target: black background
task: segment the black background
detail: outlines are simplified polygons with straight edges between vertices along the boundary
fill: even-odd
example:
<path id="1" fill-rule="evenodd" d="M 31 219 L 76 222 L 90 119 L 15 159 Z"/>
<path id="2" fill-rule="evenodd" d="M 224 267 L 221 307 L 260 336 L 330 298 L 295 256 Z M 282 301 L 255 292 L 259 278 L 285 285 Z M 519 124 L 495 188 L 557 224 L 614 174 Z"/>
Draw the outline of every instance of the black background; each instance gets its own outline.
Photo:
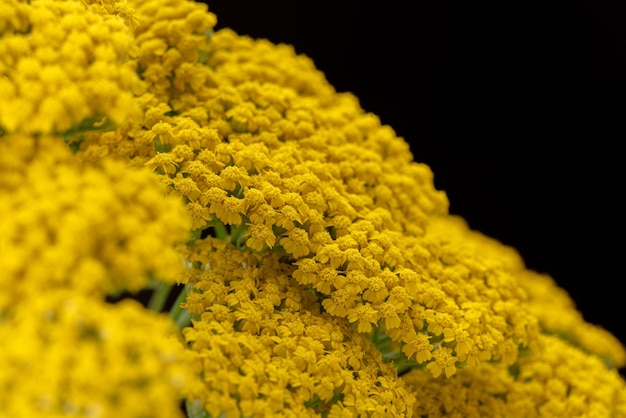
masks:
<path id="1" fill-rule="evenodd" d="M 231 27 L 239 33 L 295 45 L 297 51 L 311 57 L 338 91 L 351 91 L 359 97 L 363 108 L 376 114 L 409 142 L 416 160 L 427 164 L 434 170 L 436 186 L 448 193 L 452 213 L 462 215 L 472 227 L 518 249 L 531 269 L 551 274 L 563 288 L 568 290 L 588 321 L 602 325 L 626 343 L 626 328 L 622 322 L 622 283 L 624 279 L 624 220 L 622 212 L 622 143 L 626 133 L 623 125 L 626 94 L 626 3 L 620 1 L 467 2 L 442 0 L 418 2 L 337 0 L 308 2 L 268 0 L 264 1 L 209 0 L 209 7 L 218 17 L 218 28 Z"/>

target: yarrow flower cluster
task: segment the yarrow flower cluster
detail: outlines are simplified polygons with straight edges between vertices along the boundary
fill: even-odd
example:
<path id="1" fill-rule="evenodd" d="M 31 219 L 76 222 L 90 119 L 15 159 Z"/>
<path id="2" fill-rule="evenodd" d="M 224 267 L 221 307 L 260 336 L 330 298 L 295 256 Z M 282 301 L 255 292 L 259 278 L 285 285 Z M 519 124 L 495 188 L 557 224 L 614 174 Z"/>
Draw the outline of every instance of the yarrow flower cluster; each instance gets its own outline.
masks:
<path id="1" fill-rule="evenodd" d="M 364 112 L 353 94 L 337 93 L 311 61 L 287 46 L 241 36 L 228 29 L 213 32 L 217 20 L 204 4 L 184 0 L 146 1 L 10 0 L 0 13 L 0 106 L 0 326 L 0 416 L 166 416 L 215 417 L 514 416 L 571 416 L 626 417 L 626 386 L 615 370 L 626 363 L 626 350 L 609 332 L 585 322 L 566 293 L 550 277 L 527 270 L 517 252 L 468 228 L 462 219 L 449 215 L 446 194 L 435 189 L 431 169 L 415 161 L 406 143 L 374 115 Z M 174 287 L 178 296 L 168 318 L 124 297 L 152 291 L 148 307 L 160 312 Z"/>
<path id="2" fill-rule="evenodd" d="M 189 368 L 190 361 L 181 343 L 175 336 L 176 330 L 171 321 L 143 308 L 140 304 L 132 301 L 123 301 L 114 305 L 78 294 L 72 289 L 51 291 L 19 302 L 25 305 L 15 308 L 11 313 L 11 318 L 0 321 L 0 336 L 3 342 L 0 348 L 0 417 L 31 417 L 35 415 L 49 417 L 106 417 L 115 416 L 168 418 L 182 416 L 179 406 L 179 397 L 195 379 Z"/>
<path id="3" fill-rule="evenodd" d="M 415 416 L 442 417 L 482 417 L 486 416 L 537 417 L 559 417 L 622 416 L 626 414 L 623 382 L 618 374 L 607 372 L 606 366 L 596 357 L 588 355 L 560 339 L 550 335 L 541 335 L 543 350 L 540 356 L 535 355 L 523 356 L 514 366 L 504 367 L 500 364 L 486 363 L 475 368 L 462 370 L 455 378 L 434 380 L 415 370 L 402 377 L 412 388 L 430 401 L 419 404 L 415 412 Z"/>
<path id="4" fill-rule="evenodd" d="M 174 245 L 187 237 L 190 224 L 183 207 L 175 198 L 164 196 L 164 186 L 149 173 L 130 169 L 118 162 L 104 161 L 96 165 L 85 165 L 76 160 L 72 152 L 60 138 L 22 134 L 0 136 L 0 195 L 0 230 L 0 264 L 3 270 L 0 279 L 0 416 L 29 417 L 38 414 L 46 416 L 176 416 L 179 394 L 195 381 L 181 342 L 173 339 L 177 332 L 171 321 L 146 310 L 138 303 L 125 302 L 114 306 L 106 303 L 106 297 L 125 291 L 137 292 L 156 278 L 173 284 L 183 268 Z M 153 389 L 144 394 L 146 385 Z"/>
<path id="5" fill-rule="evenodd" d="M 139 52 L 136 47 L 132 30 L 135 24 L 132 12 L 123 2 L 103 1 L 47 1 L 25 2 L 17 0 L 8 0 L 3 6 L 3 12 L 0 16 L 0 31 L 2 38 L 0 45 L 0 72 L 3 76 L 0 80 L 0 125 L 8 132 L 20 131 L 30 133 L 63 133 L 80 124 L 90 124 L 102 121 L 102 116 L 112 123 L 121 123 L 131 114 L 138 115 L 139 109 L 133 98 L 133 91 L 137 91 L 139 79 L 136 73 L 127 64 L 129 58 Z"/>
<path id="6" fill-rule="evenodd" d="M 0 227 L 2 231 L 3 275 L 0 281 L 0 306 L 55 288 L 70 287 L 85 294 L 105 295 L 127 290 L 136 292 L 147 286 L 150 275 L 174 283 L 181 269 L 178 252 L 170 245 L 187 238 L 190 224 L 180 203 L 174 198 L 163 198 L 164 188 L 149 172 L 129 169 L 115 161 L 104 160 L 98 165 L 88 166 L 76 162 L 70 149 L 58 138 L 11 135 L 4 139 L 0 170 L 3 180 L 0 190 L 11 199 L 3 199 L 0 205 Z"/>

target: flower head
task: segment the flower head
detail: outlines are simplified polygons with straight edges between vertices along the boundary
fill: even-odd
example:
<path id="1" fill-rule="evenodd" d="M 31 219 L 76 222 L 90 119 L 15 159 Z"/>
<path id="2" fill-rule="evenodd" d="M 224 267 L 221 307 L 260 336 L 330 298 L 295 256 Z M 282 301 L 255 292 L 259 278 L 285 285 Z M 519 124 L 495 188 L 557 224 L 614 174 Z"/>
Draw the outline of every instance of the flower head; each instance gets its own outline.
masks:
<path id="1" fill-rule="evenodd" d="M 180 417 L 179 402 L 194 386 L 195 378 L 182 344 L 174 336 L 175 328 L 169 319 L 147 311 L 136 302 L 126 301 L 113 305 L 80 296 L 69 290 L 55 290 L 30 299 L 17 308 L 12 317 L 0 320 L 0 387 L 0 412 L 6 416 L 19 417 L 76 415 L 74 416 Z"/>
<path id="2" fill-rule="evenodd" d="M 132 170 L 117 162 L 107 160 L 95 165 L 84 165 L 75 160 L 67 145 L 58 138 L 17 135 L 0 136 L 0 197 L 0 250 L 0 263 L 3 273 L 0 277 L 0 311 L 25 298 L 56 288 L 72 288 L 81 294 L 102 296 L 127 290 L 137 292 L 147 285 L 150 276 L 173 283 L 183 271 L 180 256 L 173 246 L 189 239 L 190 222 L 183 206 L 176 198 L 163 196 L 166 187 L 147 171 Z"/>
<path id="3" fill-rule="evenodd" d="M 133 99 L 133 92 L 141 88 L 140 80 L 128 59 L 139 54 L 131 31 L 136 22 L 131 9 L 122 1 L 85 2 L 44 0 L 29 2 L 11 0 L 3 8 L 10 12 L 8 16 L 0 17 L 0 73 L 4 74 L 0 79 L 0 127 L 7 132 L 44 133 L 68 133 L 72 135 L 82 130 L 98 129 L 107 124 L 118 125 L 140 115 L 140 108 Z"/>

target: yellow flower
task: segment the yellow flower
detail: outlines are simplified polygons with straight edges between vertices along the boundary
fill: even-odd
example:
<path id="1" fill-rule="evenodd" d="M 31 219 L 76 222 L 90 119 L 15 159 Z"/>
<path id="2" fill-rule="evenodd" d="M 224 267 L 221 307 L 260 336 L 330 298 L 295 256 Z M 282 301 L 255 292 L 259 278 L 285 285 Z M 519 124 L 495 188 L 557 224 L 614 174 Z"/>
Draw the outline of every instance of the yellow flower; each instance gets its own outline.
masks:
<path id="1" fill-rule="evenodd" d="M 67 290 L 55 290 L 35 295 L 18 305 L 11 316 L 0 321 L 0 386 L 4 387 L 0 394 L 0 415 L 13 417 L 60 416 L 71 414 L 78 416 L 181 417 L 180 402 L 196 383 L 189 360 L 181 343 L 173 336 L 177 329 L 169 319 L 147 311 L 138 302 L 126 301 L 113 305 L 91 298 L 85 298 Z"/>
<path id="2" fill-rule="evenodd" d="M 404 403 L 396 409 L 400 413 L 410 411 L 414 400 L 388 364 L 383 363 L 381 355 L 362 336 L 353 334 L 349 324 L 321 313 L 309 293 L 283 274 L 291 268 L 280 262 L 280 255 L 271 253 L 255 254 L 244 253 L 229 244 L 220 243 L 211 237 L 190 245 L 186 258 L 194 261 L 201 253 L 210 270 L 195 270 L 189 278 L 196 290 L 190 294 L 189 302 L 203 305 L 201 320 L 182 330 L 205 377 L 204 387 L 193 393 L 211 414 L 249 414 L 253 416 L 280 416 L 286 409 L 299 416 L 317 416 L 334 405 L 341 405 L 341 392 L 359 399 L 358 405 L 342 405 L 356 414 L 367 413 L 360 401 L 371 398 L 366 408 L 392 408 L 401 397 Z M 286 309 L 288 298 L 298 299 L 297 310 Z M 377 398 L 381 384 L 389 386 L 390 394 Z M 232 406 L 224 402 L 223 394 L 241 400 Z M 385 370 L 385 376 L 380 375 L 379 370 Z"/>
<path id="3" fill-rule="evenodd" d="M 147 285 L 150 275 L 173 284 L 182 270 L 180 255 L 172 245 L 188 240 L 191 223 L 180 201 L 176 198 L 163 196 L 165 188 L 150 172 L 129 169 L 120 163 L 106 160 L 99 164 L 87 165 L 78 163 L 65 143 L 59 138 L 42 137 L 38 138 L 19 134 L 0 137 L 0 228 L 3 232 L 0 236 L 0 265 L 4 273 L 0 276 L 0 310 L 33 295 L 56 288 L 72 287 L 78 293 L 101 296 L 126 290 L 137 292 Z"/>
<path id="4" fill-rule="evenodd" d="M 412 416 L 450 416 L 618 415 L 624 411 L 623 381 L 599 368 L 596 355 L 611 365 L 624 365 L 626 353 L 620 343 L 603 330 L 585 323 L 567 296 L 548 278 L 528 271 L 516 252 L 469 229 L 462 220 L 449 215 L 446 194 L 435 189 L 431 169 L 414 161 L 407 144 L 375 116 L 365 112 L 352 94 L 336 92 L 310 60 L 286 46 L 240 36 L 227 29 L 213 33 L 215 18 L 204 4 L 181 0 L 36 1 L 28 4 L 11 0 L 0 18 L 0 87 L 4 94 L 0 101 L 0 228 L 0 260 L 5 280 L 0 279 L 0 328 L 19 318 L 13 301 L 36 301 L 41 292 L 70 288 L 99 302 L 106 293 L 143 288 L 150 274 L 176 280 L 181 254 L 188 269 L 179 279 L 193 287 L 184 306 L 193 314 L 193 324 L 183 332 L 203 382 L 193 389 L 189 405 L 217 416 Z M 392 364 L 383 363 L 383 354 L 400 367 L 423 365 L 405 376 L 421 395 L 412 395 Z M 588 373 L 597 373 L 597 390 L 587 387 L 573 369 L 580 365 Z M 195 237 L 176 252 L 171 245 L 187 239 L 191 227 Z M 573 345 L 544 336 L 552 332 Z M 374 347 L 363 334 L 378 336 Z M 78 151 L 72 155 L 63 140 Z M 46 397 L 36 405 L 50 406 Z"/>
<path id="5" fill-rule="evenodd" d="M 105 155 L 127 161 L 132 166 L 148 165 L 186 199 L 196 227 L 204 229 L 203 235 L 217 235 L 215 224 L 226 224 L 226 239 L 243 238 L 237 245 L 244 252 L 285 251 L 283 263 L 295 267 L 283 273 L 310 291 L 306 297 L 347 322 L 360 306 L 368 306 L 377 312 L 388 335 L 397 345 L 416 334 L 442 337 L 454 356 L 471 368 L 486 360 L 514 362 L 520 346 L 534 349 L 541 327 L 547 331 L 550 315 L 541 316 L 529 290 L 522 283 L 528 272 L 513 251 L 470 230 L 460 219 L 448 215 L 446 195 L 434 188 L 432 172 L 427 166 L 414 162 L 407 144 L 375 116 L 362 111 L 355 96 L 337 93 L 307 57 L 295 55 L 293 48 L 240 36 L 229 30 L 211 31 L 216 18 L 202 5 L 176 0 L 167 0 L 162 14 L 155 1 L 131 2 L 138 20 L 147 22 L 137 28 L 136 41 L 142 50 L 135 66 L 146 84 L 146 94 L 135 98 L 145 115 L 143 123 L 131 123 L 117 134 L 89 133 L 80 145 L 79 158 L 92 159 Z M 600 352 L 619 365 L 624 352 L 615 340 Z M 590 347 L 597 331 L 579 332 L 573 339 Z M 354 320 L 355 330 L 369 330 L 372 322 Z M 291 310 L 303 306 L 296 296 L 285 299 Z M 424 351 L 413 351 L 411 355 L 428 358 Z M 582 329 L 569 320 L 566 329 Z M 208 214 L 218 219 L 210 223 Z"/>
<path id="6" fill-rule="evenodd" d="M 464 361 L 466 357 L 471 351 L 474 345 L 473 340 L 469 336 L 469 334 L 466 330 L 467 326 L 463 325 L 460 327 L 455 329 L 447 328 L 443 328 L 444 341 L 449 343 L 454 342 L 455 344 L 455 351 L 459 357 L 459 361 Z"/>
<path id="7" fill-rule="evenodd" d="M 139 90 L 141 83 L 128 59 L 137 55 L 132 30 L 136 23 L 132 10 L 127 7 L 113 7 L 112 2 L 95 5 L 77 1 L 40 1 L 29 3 L 11 1 L 6 9 L 17 13 L 11 24 L 0 24 L 0 69 L 4 76 L 0 85 L 3 93 L 0 99 L 0 126 L 7 132 L 44 133 L 60 133 L 93 129 L 108 121 L 119 126 L 129 119 L 139 119 L 140 109 L 133 99 L 133 91 Z"/>
<path id="8" fill-rule="evenodd" d="M 348 310 L 354 307 L 357 302 L 357 298 L 345 290 L 343 289 L 338 289 L 330 293 L 330 297 L 322 301 L 322 305 L 324 308 L 330 315 L 344 317 L 348 314 Z"/>
<path id="9" fill-rule="evenodd" d="M 347 317 L 350 322 L 354 322 L 358 321 L 357 331 L 361 333 L 368 333 L 372 332 L 372 324 L 376 325 L 380 317 L 379 312 L 374 309 L 370 305 L 366 304 L 367 305 L 361 305 L 356 308 L 348 309 L 347 313 Z"/>
<path id="10" fill-rule="evenodd" d="M 402 347 L 402 352 L 409 358 L 413 357 L 414 353 L 416 353 L 415 359 L 420 363 L 424 363 L 432 358 L 432 351 L 434 347 L 430 342 L 430 337 L 421 333 L 419 334 L 414 332 L 411 336 L 404 337 L 403 341 L 405 342 Z"/>
<path id="11" fill-rule="evenodd" d="M 415 408 L 415 416 L 443 417 L 452 416 L 507 416 L 511 417 L 550 416 L 584 417 L 591 416 L 626 416 L 626 385 L 616 370 L 610 370 L 598 359 L 554 337 L 541 336 L 542 350 L 519 359 L 517 364 L 510 366 L 499 363 L 484 363 L 474 368 L 466 368 L 457 372 L 453 379 L 434 379 L 422 370 L 414 370 L 402 376 L 420 396 Z"/>
<path id="12" fill-rule="evenodd" d="M 456 373 L 455 361 L 458 359 L 454 356 L 452 356 L 452 349 L 445 347 L 440 347 L 432 352 L 433 361 L 427 364 L 427 369 L 431 372 L 433 377 L 438 378 L 444 371 L 446 377 L 450 377 Z"/>
<path id="13" fill-rule="evenodd" d="M 247 229 L 246 233 L 249 237 L 245 244 L 249 247 L 254 250 L 259 251 L 263 250 L 264 246 L 271 248 L 275 245 L 276 238 L 271 228 L 266 226 L 267 225 L 252 224 Z"/>
<path id="14" fill-rule="evenodd" d="M 285 237 L 280 239 L 279 242 L 285 249 L 288 253 L 293 255 L 293 257 L 298 258 L 308 255 L 310 252 L 309 248 L 310 244 L 308 233 L 304 230 L 299 228 L 295 228 L 292 230 L 287 232 Z"/>
<path id="15" fill-rule="evenodd" d="M 206 225 L 207 221 L 211 220 L 211 215 L 209 209 L 201 205 L 196 202 L 191 202 L 187 204 L 187 210 L 190 215 L 192 219 L 192 228 L 193 230 L 197 229 Z"/>
<path id="16" fill-rule="evenodd" d="M 225 224 L 234 225 L 239 226 L 242 222 L 242 218 L 241 214 L 243 211 L 244 202 L 240 198 L 229 196 L 231 197 L 225 197 L 222 202 L 217 202 L 211 205 L 211 209 L 220 220 Z"/>

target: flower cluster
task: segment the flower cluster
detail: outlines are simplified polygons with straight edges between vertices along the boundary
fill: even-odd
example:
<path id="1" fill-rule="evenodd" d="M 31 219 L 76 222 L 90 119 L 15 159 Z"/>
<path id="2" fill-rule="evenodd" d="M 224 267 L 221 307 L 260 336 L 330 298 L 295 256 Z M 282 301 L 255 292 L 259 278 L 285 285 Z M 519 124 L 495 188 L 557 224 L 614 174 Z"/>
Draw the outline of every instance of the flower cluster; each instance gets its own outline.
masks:
<path id="1" fill-rule="evenodd" d="M 0 389 L 0 415 L 17 417 L 44 416 L 150 416 L 171 417 L 180 415 L 178 404 L 183 392 L 194 379 L 180 342 L 174 338 L 177 329 L 169 319 L 147 311 L 136 303 L 107 304 L 104 298 L 124 291 L 137 292 L 156 278 L 172 284 L 182 271 L 182 264 L 173 245 L 187 238 L 190 223 L 178 199 L 164 196 L 164 186 L 147 171 L 132 170 L 110 160 L 91 166 L 80 164 L 61 138 L 14 134 L 0 137 L 0 269 Z"/>
<path id="2" fill-rule="evenodd" d="M 555 337 L 546 335 L 540 337 L 544 348 L 541 356 L 532 355 L 521 358 L 515 366 L 507 368 L 500 364 L 485 363 L 476 368 L 461 371 L 454 379 L 434 380 L 422 371 L 414 370 L 402 377 L 418 393 L 429 400 L 416 408 L 414 416 L 443 417 L 482 417 L 486 416 L 527 417 L 605 417 L 626 415 L 626 385 L 615 370 L 609 370 L 598 358 L 590 356 Z"/>
<path id="3" fill-rule="evenodd" d="M 62 133 L 81 128 L 103 127 L 104 122 L 121 123 L 140 114 L 132 93 L 140 88 L 138 75 L 127 63 L 129 58 L 138 54 L 132 31 L 135 22 L 131 10 L 121 1 L 106 0 L 85 2 L 44 0 L 29 2 L 9 0 L 0 16 L 0 75 L 0 132 Z"/>
<path id="4" fill-rule="evenodd" d="M 526 270 L 521 276 L 520 285 L 529 295 L 528 309 L 538 320 L 543 330 L 547 333 L 555 335 L 586 352 L 593 354 L 603 360 L 608 367 L 623 367 L 626 363 L 626 353 L 621 343 L 611 334 L 601 327 L 585 322 L 580 312 L 576 310 L 574 303 L 566 292 L 557 286 L 551 277 Z"/>
<path id="5" fill-rule="evenodd" d="M 373 115 L 365 113 L 351 94 L 337 94 L 307 58 L 296 55 L 292 48 L 238 36 L 229 30 L 217 32 L 196 54 L 171 54 L 191 60 L 170 71 L 161 61 L 145 64 L 144 74 L 158 72 L 166 93 L 141 99 L 147 115 L 142 126 L 131 125 L 128 133 L 88 133 L 78 154 L 84 158 L 112 154 L 134 165 L 144 164 L 155 170 L 186 203 L 197 233 L 216 235 L 219 228 L 227 228 L 240 249 L 257 253 L 280 253 L 297 268 L 292 274 L 293 281 L 316 292 L 325 311 L 333 316 L 344 318 L 365 334 L 382 325 L 408 356 L 430 363 L 435 377 L 441 373 L 433 359 L 443 356 L 454 364 L 476 364 L 484 360 L 515 361 L 519 345 L 529 346 L 536 338 L 535 318 L 517 307 L 524 298 L 514 280 L 495 264 L 473 262 L 474 254 L 462 260 L 441 260 L 447 244 L 439 242 L 437 227 L 426 227 L 447 212 L 446 196 L 434 188 L 429 167 L 413 162 L 407 144 Z M 151 40 L 168 46 L 164 54 L 173 50 L 168 31 L 156 30 L 164 25 L 153 19 Z M 484 286 L 487 275 L 498 289 L 482 295 L 475 286 Z M 196 83 L 184 80 L 184 76 L 191 73 L 205 81 Z M 448 348 L 427 342 L 431 339 L 445 338 Z M 196 40 L 194 25 L 185 25 L 189 39 Z M 153 9 L 148 1 L 137 11 Z M 190 73 L 179 70 L 185 66 L 195 69 Z M 452 375 L 455 369 L 447 366 L 445 374 Z M 168 27 L 184 27 L 169 20 Z"/>
<path id="6" fill-rule="evenodd" d="M 190 224 L 181 204 L 174 197 L 164 198 L 164 187 L 147 171 L 131 170 L 114 161 L 104 161 L 98 166 L 83 165 L 75 161 L 71 151 L 59 138 L 10 135 L 2 138 L 2 152 L 0 156 L 0 191 L 4 197 L 0 202 L 0 247 L 2 251 L 2 275 L 0 279 L 0 310 L 22 300 L 56 288 L 71 288 L 83 294 L 100 297 L 125 291 L 137 292 L 147 286 L 151 277 L 173 283 L 183 268 L 179 255 L 172 245 L 187 238 Z"/>
<path id="7" fill-rule="evenodd" d="M 449 215 L 446 194 L 435 189 L 431 169 L 415 161 L 406 142 L 360 106 L 354 95 L 336 92 L 308 58 L 296 54 L 292 47 L 240 36 L 228 29 L 212 32 L 217 20 L 204 4 L 183 0 L 34 0 L 30 2 L 10 0 L 0 14 L 0 231 L 0 340 L 0 416 L 178 416 L 182 397 L 190 417 L 289 416 L 356 417 L 435 416 L 626 416 L 626 387 L 613 368 L 625 365 L 626 351 L 610 333 L 585 322 L 565 292 L 550 278 L 527 270 L 517 252 L 468 228 L 462 219 Z M 157 287 L 155 301 L 176 282 L 185 285 L 170 314 L 180 329 L 178 340 L 173 322 L 130 301 L 110 302 L 122 293 Z M 149 306 L 160 311 L 162 301 Z"/>
<path id="8" fill-rule="evenodd" d="M 180 341 L 174 337 L 176 331 L 171 320 L 146 310 L 139 304 L 127 300 L 113 306 L 99 300 L 78 295 L 75 291 L 66 289 L 46 293 L 44 297 L 22 300 L 10 320 L 0 320 L 0 416 L 22 418 L 37 416 L 52 417 L 156 417 L 169 418 L 182 416 L 179 407 L 179 399 L 193 379 Z"/>
<path id="9" fill-rule="evenodd" d="M 109 129 L 141 112 L 131 90 L 140 79 L 125 63 L 133 50 L 132 13 L 123 3 L 44 1 L 8 3 L 0 14 L 0 84 L 3 94 L 0 102 L 0 334 L 0 416 L 169 417 L 181 416 L 180 401 L 196 381 L 174 323 L 165 316 L 147 311 L 139 303 L 128 301 L 112 304 L 106 301 L 124 292 L 134 293 L 158 281 L 173 284 L 184 269 L 174 245 L 188 241 L 191 222 L 178 198 L 165 196 L 166 187 L 147 170 L 130 169 L 120 162 L 105 160 L 87 164 L 79 161 L 65 141 L 83 130 Z"/>
<path id="10" fill-rule="evenodd" d="M 185 280 L 195 289 L 188 295 L 186 306 L 196 320 L 194 326 L 182 330 L 195 355 L 206 387 L 197 395 L 213 416 L 282 416 L 289 417 L 312 416 L 328 413 L 330 417 L 353 416 L 411 416 L 415 399 L 390 365 L 383 362 L 382 355 L 347 323 L 320 312 L 320 306 L 314 295 L 290 279 L 291 268 L 280 260 L 280 255 L 264 256 L 239 250 L 233 245 L 213 238 L 196 242 L 189 254 L 189 262 L 201 264 L 204 268 L 189 271 Z"/>

